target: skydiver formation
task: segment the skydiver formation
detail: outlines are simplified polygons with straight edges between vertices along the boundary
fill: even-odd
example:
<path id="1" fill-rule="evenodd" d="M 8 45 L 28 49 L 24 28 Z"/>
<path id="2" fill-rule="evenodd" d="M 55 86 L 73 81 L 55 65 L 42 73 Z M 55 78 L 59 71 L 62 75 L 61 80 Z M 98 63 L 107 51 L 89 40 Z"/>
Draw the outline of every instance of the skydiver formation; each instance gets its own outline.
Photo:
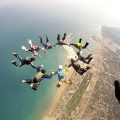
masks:
<path id="1" fill-rule="evenodd" d="M 66 33 L 65 32 L 61 40 L 60 38 L 60 34 L 57 34 L 57 43 L 53 44 L 50 43 L 47 34 L 46 37 L 46 42 L 44 43 L 41 36 L 39 36 L 40 40 L 40 45 L 41 43 L 42 47 L 34 45 L 33 46 L 32 40 L 28 39 L 28 42 L 30 46 L 29 50 L 28 48 L 27 50 L 25 46 L 20 47 L 26 52 L 30 52 L 29 51 L 33 53 L 34 54 L 30 57 L 21 58 L 18 54 L 19 53 L 13 53 L 14 56 L 20 61 L 19 63 L 15 60 L 14 60 L 10 62 L 16 66 L 16 67 L 20 67 L 24 65 L 31 65 L 31 67 L 37 70 L 37 74 L 31 79 L 25 79 L 21 81 L 24 83 L 28 83 L 30 86 L 30 88 L 36 91 L 41 82 L 42 81 L 46 78 L 47 79 L 51 79 L 53 76 L 58 75 L 58 81 L 59 81 L 57 85 L 55 86 L 59 88 L 62 84 L 62 83 L 66 83 L 67 84 L 72 85 L 72 80 L 68 79 L 66 74 L 69 70 L 69 67 L 73 67 L 74 70 L 80 75 L 82 75 L 90 69 L 90 68 L 88 65 L 86 68 L 82 68 L 80 64 L 78 62 L 79 60 L 83 62 L 83 63 L 90 64 L 91 60 L 93 59 L 92 54 L 90 54 L 86 57 L 83 57 L 80 52 L 82 50 L 80 49 L 85 49 L 88 45 L 89 43 L 87 42 L 83 47 L 81 43 L 82 39 L 80 38 L 78 43 L 74 43 L 70 44 L 65 43 L 66 35 Z M 39 67 L 34 66 L 33 61 L 35 61 L 35 58 L 36 56 L 41 57 L 41 55 L 37 53 L 41 50 L 42 50 L 47 54 L 48 54 L 47 50 L 52 48 L 53 46 L 56 47 L 56 45 L 63 46 L 61 45 L 66 45 L 70 47 L 71 46 L 75 46 L 78 50 L 79 48 L 79 52 L 76 53 L 77 57 L 78 56 L 77 60 L 71 59 L 70 64 L 65 66 L 65 68 L 61 65 L 58 66 L 58 69 L 55 73 L 52 69 L 50 75 L 46 74 L 46 69 L 40 69 L 44 66 L 43 65 L 37 66 Z"/>

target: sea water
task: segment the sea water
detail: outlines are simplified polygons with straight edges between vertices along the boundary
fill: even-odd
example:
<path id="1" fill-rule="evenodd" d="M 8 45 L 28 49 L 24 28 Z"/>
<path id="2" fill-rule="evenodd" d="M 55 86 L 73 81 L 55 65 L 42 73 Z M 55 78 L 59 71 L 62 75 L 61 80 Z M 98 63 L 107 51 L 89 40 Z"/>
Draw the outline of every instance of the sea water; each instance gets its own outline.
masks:
<path id="1" fill-rule="evenodd" d="M 61 15 L 61 17 L 57 16 L 57 13 L 53 13 L 51 14 L 49 10 L 41 12 L 41 8 L 33 6 L 35 8 L 29 8 L 29 2 L 24 4 L 24 6 L 21 2 L 15 3 L 8 4 L 4 4 L 0 6 L 0 13 L 1 17 L 0 21 L 0 74 L 1 78 L 0 83 L 0 120 L 36 120 L 41 119 L 46 110 L 50 104 L 54 96 L 57 91 L 56 84 L 58 83 L 57 76 L 52 77 L 52 79 L 44 79 L 39 86 L 37 91 L 33 91 L 28 84 L 20 82 L 25 79 L 33 78 L 36 73 L 36 70 L 27 65 L 20 67 L 15 67 L 11 62 L 13 59 L 19 62 L 16 57 L 12 55 L 13 51 L 17 53 L 23 58 L 27 56 L 31 56 L 33 54 L 29 52 L 24 52 L 21 48 L 22 45 L 26 46 L 26 48 L 29 48 L 28 39 L 31 39 L 35 45 L 40 45 L 39 36 L 40 34 L 43 38 L 43 41 L 45 41 L 45 35 L 47 34 L 51 43 L 56 43 L 57 33 L 60 33 L 62 37 L 65 31 L 68 34 L 72 32 L 74 37 L 72 43 L 76 43 L 81 36 L 84 44 L 87 40 L 90 44 L 90 48 L 94 50 L 95 48 L 94 44 L 90 40 L 88 33 L 96 33 L 95 29 L 97 29 L 97 25 L 91 25 L 85 21 L 78 22 L 78 18 L 74 18 L 74 20 L 71 20 L 70 15 L 67 18 L 66 14 Z M 47 54 L 42 51 L 39 52 L 42 57 L 38 59 L 36 56 L 36 60 L 34 63 L 35 66 L 44 65 L 47 74 L 51 74 L 51 70 L 57 70 L 59 64 L 64 65 L 68 63 L 65 57 L 66 52 L 62 46 L 57 46 L 49 50 Z M 65 12 L 63 10 L 61 14 Z M 52 10 L 52 8 L 49 9 Z M 73 15 L 75 14 L 70 14 Z"/>

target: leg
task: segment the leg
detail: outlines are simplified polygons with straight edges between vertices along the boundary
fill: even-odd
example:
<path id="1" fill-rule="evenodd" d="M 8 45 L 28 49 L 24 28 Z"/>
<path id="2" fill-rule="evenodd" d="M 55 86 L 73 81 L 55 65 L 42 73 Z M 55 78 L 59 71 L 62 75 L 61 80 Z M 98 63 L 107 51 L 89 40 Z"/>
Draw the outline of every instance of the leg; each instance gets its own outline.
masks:
<path id="1" fill-rule="evenodd" d="M 29 84 L 33 83 L 33 80 L 29 79 L 25 79 L 27 80 L 22 80 L 23 83 L 28 83 Z"/>
<path id="2" fill-rule="evenodd" d="M 10 62 L 16 66 L 16 67 L 19 66 L 16 61 L 17 60 L 14 60 Z"/>
<path id="3" fill-rule="evenodd" d="M 78 72 L 80 75 L 83 75 L 87 70 L 83 68 L 80 68 Z"/>
<path id="4" fill-rule="evenodd" d="M 18 54 L 17 58 L 21 61 L 23 60 Z"/>
<path id="5" fill-rule="evenodd" d="M 16 53 L 13 53 L 13 55 L 19 59 L 20 61 L 24 60 Z"/>
<path id="6" fill-rule="evenodd" d="M 90 57 L 87 63 L 89 64 L 93 58 L 94 57 Z"/>
<path id="7" fill-rule="evenodd" d="M 18 64 L 16 61 L 16 60 L 12 61 L 11 60 L 12 64 L 13 64 L 17 67 L 20 67 L 24 65 L 22 62 Z"/>
<path id="8" fill-rule="evenodd" d="M 40 83 L 31 83 L 30 86 L 30 88 L 36 91 Z"/>
<path id="9" fill-rule="evenodd" d="M 89 43 L 87 41 L 86 44 L 81 48 L 85 49 L 88 45 Z"/>
<path id="10" fill-rule="evenodd" d="M 62 39 L 64 41 L 66 37 L 66 33 L 64 33 L 64 35 Z"/>
<path id="11" fill-rule="evenodd" d="M 85 58 L 86 60 L 90 58 L 92 54 L 90 54 Z"/>
<path id="12" fill-rule="evenodd" d="M 46 43 L 49 42 L 48 37 L 46 34 Z"/>
<path id="13" fill-rule="evenodd" d="M 57 35 L 57 39 L 59 42 L 60 38 L 60 34 Z"/>
<path id="14" fill-rule="evenodd" d="M 42 38 L 43 37 L 39 36 L 40 40 L 40 44 L 44 46 L 45 46 L 45 45 L 42 40 Z"/>

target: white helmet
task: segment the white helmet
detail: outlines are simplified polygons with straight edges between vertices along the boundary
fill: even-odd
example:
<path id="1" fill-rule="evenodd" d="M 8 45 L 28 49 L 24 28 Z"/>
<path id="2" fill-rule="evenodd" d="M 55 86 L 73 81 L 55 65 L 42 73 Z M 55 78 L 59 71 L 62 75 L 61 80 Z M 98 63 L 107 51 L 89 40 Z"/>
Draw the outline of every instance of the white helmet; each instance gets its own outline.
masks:
<path id="1" fill-rule="evenodd" d="M 63 69 L 63 66 L 61 65 L 59 65 L 58 69 Z"/>

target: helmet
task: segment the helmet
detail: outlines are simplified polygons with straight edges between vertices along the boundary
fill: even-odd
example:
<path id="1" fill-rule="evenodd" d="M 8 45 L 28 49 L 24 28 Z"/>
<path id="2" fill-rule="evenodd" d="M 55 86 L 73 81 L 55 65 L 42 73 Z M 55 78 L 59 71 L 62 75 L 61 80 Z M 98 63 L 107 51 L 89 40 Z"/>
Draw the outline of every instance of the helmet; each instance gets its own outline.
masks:
<path id="1" fill-rule="evenodd" d="M 35 57 L 33 56 L 31 56 L 31 60 L 34 61 L 35 61 Z"/>
<path id="2" fill-rule="evenodd" d="M 80 55 L 80 52 L 76 52 L 77 55 Z"/>
<path id="3" fill-rule="evenodd" d="M 52 47 L 52 45 L 49 45 L 48 48 L 51 49 Z"/>
<path id="4" fill-rule="evenodd" d="M 58 69 L 63 69 L 63 66 L 61 65 L 59 65 Z"/>
<path id="5" fill-rule="evenodd" d="M 74 59 L 71 59 L 71 62 L 74 63 L 75 62 Z"/>
<path id="6" fill-rule="evenodd" d="M 44 69 L 42 69 L 41 72 L 44 73 L 47 71 Z"/>

